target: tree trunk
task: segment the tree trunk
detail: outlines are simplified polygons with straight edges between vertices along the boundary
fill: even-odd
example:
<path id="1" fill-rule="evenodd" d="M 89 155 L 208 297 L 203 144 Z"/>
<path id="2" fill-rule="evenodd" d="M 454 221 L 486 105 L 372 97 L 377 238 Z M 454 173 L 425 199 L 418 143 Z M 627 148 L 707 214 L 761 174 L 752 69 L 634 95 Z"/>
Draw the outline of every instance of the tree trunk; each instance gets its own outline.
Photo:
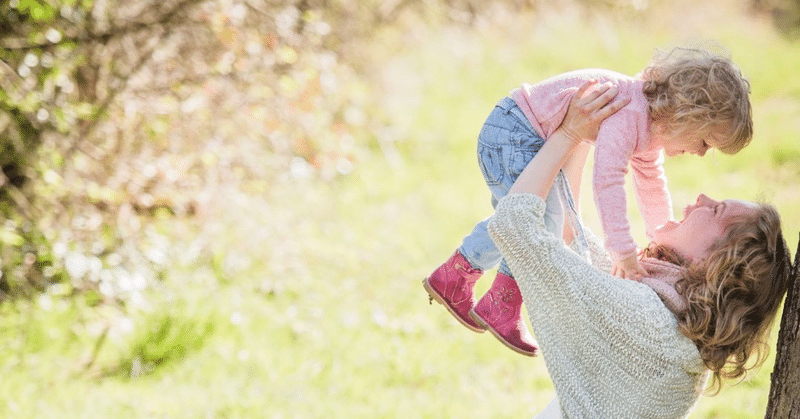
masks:
<path id="1" fill-rule="evenodd" d="M 775 365 L 771 377 L 771 386 L 765 419 L 787 419 L 800 418 L 800 283 L 797 279 L 800 272 L 800 259 L 800 244 L 799 242 L 790 276 L 790 282 L 784 305 L 777 344 Z"/>

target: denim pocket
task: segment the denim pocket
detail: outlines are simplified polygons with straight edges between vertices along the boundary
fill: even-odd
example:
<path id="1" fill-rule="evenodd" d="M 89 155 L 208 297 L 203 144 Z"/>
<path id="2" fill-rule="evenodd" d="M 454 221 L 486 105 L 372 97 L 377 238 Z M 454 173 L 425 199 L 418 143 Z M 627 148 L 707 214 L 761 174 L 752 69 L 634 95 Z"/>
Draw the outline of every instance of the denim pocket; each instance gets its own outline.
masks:
<path id="1" fill-rule="evenodd" d="M 514 153 L 511 163 L 508 168 L 511 179 L 512 185 L 527 166 L 537 153 L 539 149 L 533 149 L 529 148 L 527 149 L 517 149 Z"/>
<path id="2" fill-rule="evenodd" d="M 479 144 L 478 149 L 478 160 L 481 171 L 488 186 L 492 186 L 501 184 L 504 178 L 505 171 L 503 159 L 503 152 L 502 147 L 496 146 L 491 146 L 483 144 Z"/>
<path id="3" fill-rule="evenodd" d="M 512 184 L 538 152 L 544 144 L 544 140 L 532 129 L 527 121 L 520 121 L 514 128 L 511 135 L 513 144 L 515 145 L 513 152 L 509 158 L 508 173 Z"/>

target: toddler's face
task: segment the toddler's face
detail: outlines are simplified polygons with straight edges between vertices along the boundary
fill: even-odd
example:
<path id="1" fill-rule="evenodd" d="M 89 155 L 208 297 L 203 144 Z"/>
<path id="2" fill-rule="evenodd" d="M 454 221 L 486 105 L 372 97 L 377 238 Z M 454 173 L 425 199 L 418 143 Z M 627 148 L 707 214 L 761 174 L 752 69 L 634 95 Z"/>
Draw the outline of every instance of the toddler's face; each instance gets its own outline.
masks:
<path id="1" fill-rule="evenodd" d="M 657 143 L 663 147 L 666 154 L 670 157 L 687 153 L 696 155 L 701 157 L 705 155 L 708 150 L 712 148 L 714 144 L 722 144 L 724 139 L 730 132 L 729 128 L 723 124 L 719 124 L 713 127 L 706 126 L 702 130 L 698 127 L 689 126 L 685 126 L 676 130 L 668 130 L 664 124 L 653 123 L 651 134 L 655 136 Z"/>
<path id="2" fill-rule="evenodd" d="M 711 147 L 703 138 L 689 131 L 685 131 L 682 133 L 667 133 L 662 135 L 665 154 L 670 157 L 687 153 L 703 157 Z"/>

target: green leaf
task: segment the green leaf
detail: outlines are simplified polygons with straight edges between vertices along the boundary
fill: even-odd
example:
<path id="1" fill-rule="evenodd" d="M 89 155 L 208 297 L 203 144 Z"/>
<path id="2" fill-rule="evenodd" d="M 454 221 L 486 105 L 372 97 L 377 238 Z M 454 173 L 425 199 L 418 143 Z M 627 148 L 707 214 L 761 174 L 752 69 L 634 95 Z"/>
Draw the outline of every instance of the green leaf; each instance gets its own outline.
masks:
<path id="1" fill-rule="evenodd" d="M 8 229 L 2 229 L 0 232 L 0 243 L 11 246 L 21 246 L 24 242 L 24 238 L 13 231 Z"/>
<path id="2" fill-rule="evenodd" d="M 29 14 L 35 21 L 40 22 L 50 20 L 55 16 L 55 10 L 47 4 L 42 4 L 35 0 L 20 0 L 17 8 L 20 12 Z"/>

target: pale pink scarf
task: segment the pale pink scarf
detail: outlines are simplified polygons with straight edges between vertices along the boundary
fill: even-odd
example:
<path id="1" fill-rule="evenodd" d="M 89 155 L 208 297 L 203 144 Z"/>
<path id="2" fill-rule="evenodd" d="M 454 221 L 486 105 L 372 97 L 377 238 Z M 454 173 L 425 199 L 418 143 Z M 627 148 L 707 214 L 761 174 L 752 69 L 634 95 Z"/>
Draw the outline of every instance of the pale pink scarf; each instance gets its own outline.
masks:
<path id="1" fill-rule="evenodd" d="M 675 288 L 677 281 L 683 277 L 686 271 L 683 267 L 654 258 L 645 258 L 640 261 L 642 267 L 650 274 L 637 280 L 652 288 L 661 299 L 669 310 L 676 314 L 680 314 L 688 309 L 688 303 L 684 296 L 680 295 Z"/>

